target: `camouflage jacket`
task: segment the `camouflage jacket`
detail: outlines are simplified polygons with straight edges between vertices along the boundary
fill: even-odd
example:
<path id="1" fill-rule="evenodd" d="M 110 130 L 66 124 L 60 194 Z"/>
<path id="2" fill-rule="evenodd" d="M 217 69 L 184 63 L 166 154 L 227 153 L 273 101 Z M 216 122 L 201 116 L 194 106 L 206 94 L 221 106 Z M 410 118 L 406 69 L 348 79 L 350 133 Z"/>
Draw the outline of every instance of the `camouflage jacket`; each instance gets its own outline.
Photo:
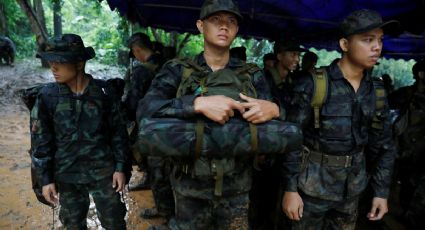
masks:
<path id="1" fill-rule="evenodd" d="M 74 95 L 66 84 L 50 83 L 43 87 L 31 112 L 32 163 L 34 167 L 41 186 L 58 181 L 66 183 L 89 183 L 112 175 L 114 171 L 123 172 L 128 154 L 128 138 L 124 118 L 119 106 L 119 99 L 112 96 L 106 97 L 104 90 L 96 84 L 90 75 L 90 82 L 82 95 Z M 56 104 L 49 109 L 49 101 L 53 97 L 57 97 Z M 58 93 L 54 95 L 50 94 L 52 86 Z"/>
<path id="2" fill-rule="evenodd" d="M 186 95 L 176 98 L 176 94 L 181 81 L 183 68 L 181 62 L 171 60 L 165 64 L 153 80 L 151 87 L 139 104 L 138 111 L 138 121 L 143 117 L 170 117 L 187 119 L 196 117 L 193 105 L 196 95 Z M 175 165 L 174 176 L 171 176 L 173 187 L 178 193 L 188 196 L 206 199 L 213 199 L 213 195 L 215 183 L 213 177 L 199 175 L 194 177 L 190 171 L 195 172 L 210 167 L 211 159 L 201 156 L 194 164 L 192 159 L 187 159 L 175 158 Z M 251 177 L 252 159 L 246 157 L 228 159 L 228 165 L 232 165 L 231 174 L 224 176 L 222 192 L 223 190 L 223 197 L 249 191 L 251 184 Z M 270 92 L 264 78 L 261 69 L 252 75 L 253 83 L 257 93 L 257 98 L 271 100 Z M 225 68 L 234 70 L 244 65 L 239 59 L 231 58 Z M 194 60 L 197 64 L 209 71 L 212 72 L 201 53 Z M 189 173 L 182 173 L 180 166 L 189 162 Z"/>
<path id="3" fill-rule="evenodd" d="M 126 85 L 125 87 L 126 95 L 124 99 L 124 104 L 127 114 L 129 121 L 136 121 L 136 114 L 138 102 L 140 99 L 144 97 L 149 88 L 154 77 L 156 73 L 160 68 L 162 63 L 162 57 L 158 54 L 152 54 L 145 63 L 139 63 L 133 67 L 133 72 L 127 71 L 125 78 Z"/>
<path id="4" fill-rule="evenodd" d="M 293 86 L 294 88 L 293 82 L 294 82 L 293 78 L 293 74 L 291 73 L 288 74 L 285 80 L 282 80 L 277 69 L 278 68 L 271 68 L 273 69 L 265 70 L 265 77 L 270 87 L 271 91 L 273 97 L 278 100 L 280 104 L 284 106 L 285 108 L 291 105 L 292 101 L 291 100 L 293 92 L 292 93 Z"/>
<path id="5" fill-rule="evenodd" d="M 309 195 L 324 199 L 339 200 L 360 194 L 367 184 L 369 176 L 366 172 L 366 161 L 365 157 L 376 160 L 371 173 L 371 185 L 376 197 L 388 198 L 389 188 L 396 150 L 392 136 L 388 105 L 386 99 L 383 111 L 379 118 L 383 125 L 382 129 L 370 127 L 375 113 L 376 104 L 374 86 L 370 74 L 366 72 L 356 93 L 352 87 L 344 77 L 335 60 L 331 65 L 326 68 L 328 75 L 328 90 L 327 99 L 320 111 L 320 128 L 316 131 L 314 127 L 313 111 L 310 105 L 314 88 L 312 76 L 308 74 L 300 77 L 295 85 L 294 92 L 293 105 L 288 113 L 288 120 L 302 125 L 304 137 L 304 144 L 311 150 L 318 151 L 330 155 L 353 155 L 352 166 L 347 168 L 338 168 L 314 164 L 310 161 L 301 167 L 301 155 L 288 154 L 285 158 L 284 171 L 287 191 L 297 191 L 297 187 Z"/>

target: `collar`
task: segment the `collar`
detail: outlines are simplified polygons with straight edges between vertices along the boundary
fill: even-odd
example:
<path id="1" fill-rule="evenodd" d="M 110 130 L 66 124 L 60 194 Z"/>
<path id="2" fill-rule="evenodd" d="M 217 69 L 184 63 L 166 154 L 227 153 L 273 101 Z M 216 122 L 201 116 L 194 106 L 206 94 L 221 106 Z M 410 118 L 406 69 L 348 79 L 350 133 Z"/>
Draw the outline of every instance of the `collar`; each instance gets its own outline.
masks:
<path id="1" fill-rule="evenodd" d="M 230 57 L 229 61 L 226 65 L 225 68 L 234 69 L 244 66 L 244 62 L 237 58 Z M 207 68 L 211 71 L 212 71 L 210 67 L 208 66 L 204 57 L 204 53 L 202 50 L 202 52 L 198 54 L 195 58 L 195 62 L 202 67 Z"/>
<path id="2" fill-rule="evenodd" d="M 330 73 L 330 78 L 333 80 L 340 80 L 345 79 L 345 78 L 339 66 L 338 67 L 339 58 L 337 58 L 329 65 L 328 70 L 329 75 Z M 363 76 L 362 80 L 371 81 L 372 77 L 371 76 L 371 71 L 365 70 L 363 72 Z"/>

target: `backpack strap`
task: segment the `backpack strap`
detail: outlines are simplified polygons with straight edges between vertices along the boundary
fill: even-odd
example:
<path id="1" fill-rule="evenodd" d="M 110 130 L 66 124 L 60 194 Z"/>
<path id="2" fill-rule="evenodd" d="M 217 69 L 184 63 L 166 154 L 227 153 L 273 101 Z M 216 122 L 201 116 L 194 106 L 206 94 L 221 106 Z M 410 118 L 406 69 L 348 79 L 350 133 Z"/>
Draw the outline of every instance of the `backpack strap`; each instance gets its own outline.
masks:
<path id="1" fill-rule="evenodd" d="M 314 114 L 314 128 L 318 129 L 319 127 L 320 129 L 320 110 L 322 106 L 326 101 L 328 92 L 328 78 L 327 73 L 325 68 L 318 68 L 313 75 L 313 79 L 314 87 L 313 96 L 311 102 L 311 107 L 313 108 Z"/>
<path id="2" fill-rule="evenodd" d="M 381 80 L 377 79 L 373 79 L 373 84 L 375 95 L 375 111 L 371 126 L 376 129 L 383 129 L 383 124 L 382 119 L 383 111 L 385 107 L 385 104 L 386 94 L 384 86 Z"/>

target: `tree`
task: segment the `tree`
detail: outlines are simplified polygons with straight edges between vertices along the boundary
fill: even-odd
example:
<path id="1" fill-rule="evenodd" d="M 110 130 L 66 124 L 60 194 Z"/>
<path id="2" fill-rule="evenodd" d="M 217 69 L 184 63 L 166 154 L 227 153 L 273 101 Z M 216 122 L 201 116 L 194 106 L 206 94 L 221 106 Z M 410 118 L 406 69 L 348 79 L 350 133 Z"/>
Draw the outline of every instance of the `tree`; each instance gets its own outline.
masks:
<path id="1" fill-rule="evenodd" d="M 29 20 L 31 27 L 32 32 L 34 33 L 36 37 L 36 41 L 39 48 L 45 43 L 47 42 L 48 38 L 48 37 L 47 33 L 34 11 L 26 0 L 17 0 L 18 3 L 21 8 L 26 15 Z M 44 67 L 48 67 L 47 63 L 42 61 L 42 66 Z"/>
<path id="2" fill-rule="evenodd" d="M 62 24 L 61 5 L 61 0 L 53 0 L 53 19 L 54 25 L 53 23 L 54 31 L 54 36 L 56 37 L 60 37 L 62 34 Z"/>
<path id="3" fill-rule="evenodd" d="M 4 1 L 0 1 L 0 35 L 3 35 L 8 36 L 7 20 L 6 13 L 5 3 Z"/>

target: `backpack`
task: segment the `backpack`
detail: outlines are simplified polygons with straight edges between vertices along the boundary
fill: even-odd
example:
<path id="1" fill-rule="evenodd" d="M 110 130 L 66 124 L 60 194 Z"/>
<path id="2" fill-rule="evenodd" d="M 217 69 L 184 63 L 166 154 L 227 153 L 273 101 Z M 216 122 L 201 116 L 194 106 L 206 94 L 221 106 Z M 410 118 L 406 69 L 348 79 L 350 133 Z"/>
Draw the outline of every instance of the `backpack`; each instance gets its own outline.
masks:
<path id="1" fill-rule="evenodd" d="M 37 97 L 41 97 L 47 108 L 49 116 L 53 116 L 58 102 L 58 98 L 63 96 L 59 95 L 59 87 L 57 83 L 51 82 L 52 83 L 41 84 L 25 89 L 19 91 L 20 96 L 27 108 L 31 111 L 36 101 Z M 107 105 L 102 107 L 107 113 L 110 111 L 109 102 L 111 99 L 116 100 L 120 95 L 115 92 L 122 92 L 121 88 L 123 87 L 122 79 L 110 79 L 106 81 L 98 79 L 93 79 L 96 85 L 101 89 L 102 93 L 102 104 Z M 51 204 L 47 202 L 42 194 L 42 186 L 39 185 L 37 175 L 35 169 L 33 165 L 31 165 L 31 175 L 32 187 L 38 201 L 51 207 Z M 131 176 L 131 165 L 127 165 L 125 170 L 126 182 L 127 184 Z M 32 149 L 33 147 L 31 142 L 31 147 L 28 151 L 30 158 L 32 155 Z M 82 101 L 83 100 L 87 100 L 92 98 L 91 97 L 83 97 Z M 32 122 L 30 119 L 30 125 Z M 111 123 L 110 119 L 108 122 Z"/>
<path id="2" fill-rule="evenodd" d="M 256 72 L 261 70 L 257 65 L 250 63 L 245 63 L 240 67 L 234 70 L 224 69 L 218 70 L 214 72 L 210 72 L 200 66 L 191 59 L 174 59 L 174 62 L 183 66 L 181 83 L 178 87 L 176 97 L 180 97 L 184 95 L 199 95 L 203 96 L 214 95 L 223 95 L 231 98 L 235 100 L 240 100 L 239 91 L 250 97 L 257 98 L 257 93 L 255 88 L 252 83 L 252 75 Z M 196 136 L 195 153 L 195 160 L 199 158 L 201 150 L 205 124 L 203 119 L 198 119 L 197 122 L 195 132 Z M 251 144 L 254 156 L 257 152 L 258 146 L 257 126 L 249 122 L 251 137 Z"/>
<path id="3" fill-rule="evenodd" d="M 315 72 L 313 75 L 313 79 L 314 87 L 312 99 L 310 104 L 313 109 L 314 115 L 314 128 L 316 129 L 320 128 L 320 110 L 326 102 L 328 95 L 328 77 L 327 72 L 325 68 L 320 68 L 315 70 Z M 373 83 L 375 94 L 375 112 L 372 121 L 371 127 L 377 129 L 383 129 L 383 124 L 380 118 L 381 118 L 384 109 L 386 96 L 384 85 L 381 81 L 377 79 L 373 79 Z"/>

